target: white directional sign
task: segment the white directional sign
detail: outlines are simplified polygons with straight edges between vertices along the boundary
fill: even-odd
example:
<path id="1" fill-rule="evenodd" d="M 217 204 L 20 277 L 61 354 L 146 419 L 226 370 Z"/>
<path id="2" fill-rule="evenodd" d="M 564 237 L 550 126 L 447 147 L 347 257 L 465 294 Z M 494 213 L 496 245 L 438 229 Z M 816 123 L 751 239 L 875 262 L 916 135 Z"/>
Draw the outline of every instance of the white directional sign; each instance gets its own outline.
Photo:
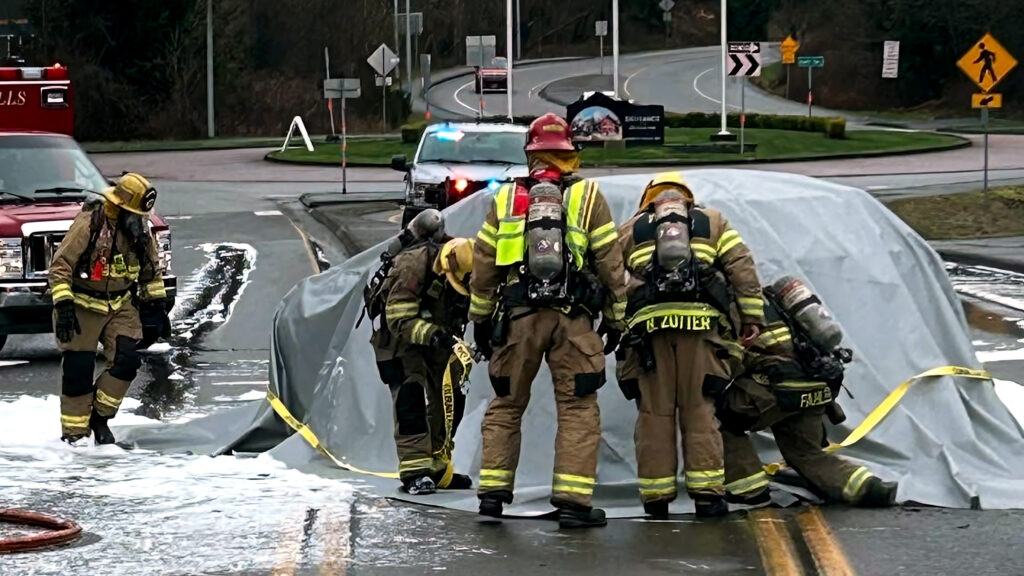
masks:
<path id="1" fill-rule="evenodd" d="M 884 51 L 882 75 L 883 78 L 893 79 L 898 78 L 900 45 L 900 41 L 884 41 Z"/>
<path id="2" fill-rule="evenodd" d="M 399 58 L 393 53 L 387 45 L 382 43 L 367 60 L 368 64 L 375 70 L 378 76 L 386 76 L 396 67 L 399 62 Z"/>
<path id="3" fill-rule="evenodd" d="M 730 42 L 728 46 L 729 65 L 728 75 L 731 76 L 759 77 L 761 73 L 761 47 L 759 42 Z"/>
<path id="4" fill-rule="evenodd" d="M 607 36 L 608 32 L 608 23 L 605 19 L 600 21 L 596 21 L 595 26 L 595 35 L 599 37 Z"/>
<path id="5" fill-rule="evenodd" d="M 674 0 L 661 0 L 659 6 L 663 12 L 667 12 L 671 11 L 675 4 Z"/>

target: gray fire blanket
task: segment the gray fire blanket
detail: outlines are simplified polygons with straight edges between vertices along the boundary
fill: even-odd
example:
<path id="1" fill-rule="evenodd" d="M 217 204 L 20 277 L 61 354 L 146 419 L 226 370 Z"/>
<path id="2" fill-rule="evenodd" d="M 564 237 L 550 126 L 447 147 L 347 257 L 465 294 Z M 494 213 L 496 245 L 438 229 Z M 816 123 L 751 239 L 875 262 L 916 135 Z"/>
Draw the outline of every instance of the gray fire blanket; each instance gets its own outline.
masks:
<path id="1" fill-rule="evenodd" d="M 848 422 L 828 429 L 829 440 L 839 443 L 902 382 L 934 368 L 953 366 L 979 370 L 959 300 L 947 278 L 942 261 L 919 236 L 865 192 L 801 176 L 741 170 L 696 170 L 684 173 L 699 203 L 721 210 L 752 249 L 764 284 L 788 273 L 803 277 L 834 313 L 855 356 L 845 380 L 855 398 L 840 397 Z M 379 264 L 382 244 L 327 272 L 304 280 L 282 301 L 273 327 L 270 396 L 275 409 L 299 432 L 271 452 L 295 466 L 320 459 L 317 470 L 349 476 L 355 470 L 385 495 L 399 497 L 390 394 L 379 378 L 368 342 L 372 328 L 366 320 L 357 328 L 363 286 Z M 915 380 L 890 414 L 857 443 L 837 453 L 866 465 L 883 479 L 900 480 L 898 500 L 947 507 L 1024 508 L 1024 433 L 997 397 L 991 380 L 943 376 Z M 602 437 L 595 505 L 607 507 L 610 517 L 640 515 L 633 438 L 636 407 L 622 397 L 614 381 L 614 358 L 608 357 L 608 384 L 599 392 Z M 514 514 L 533 515 L 548 513 L 556 421 L 550 374 L 544 366 L 534 382 L 531 403 L 524 417 L 522 458 L 516 476 Z M 191 424 L 190 433 L 216 452 L 255 444 L 264 450 L 281 436 L 268 434 L 270 405 Z M 493 394 L 484 364 L 473 369 L 465 417 L 456 436 L 454 467 L 477 478 L 481 449 L 480 421 Z M 598 178 L 617 222 L 633 215 L 649 174 Z M 480 192 L 446 210 L 447 228 L 452 235 L 475 237 L 492 197 Z M 415 501 L 465 510 L 476 510 L 475 493 L 446 491 Z M 757 438 L 764 463 L 781 460 L 767 433 Z M 673 505 L 676 512 L 692 511 L 692 503 L 683 496 Z M 330 457 L 326 463 L 311 446 Z"/>

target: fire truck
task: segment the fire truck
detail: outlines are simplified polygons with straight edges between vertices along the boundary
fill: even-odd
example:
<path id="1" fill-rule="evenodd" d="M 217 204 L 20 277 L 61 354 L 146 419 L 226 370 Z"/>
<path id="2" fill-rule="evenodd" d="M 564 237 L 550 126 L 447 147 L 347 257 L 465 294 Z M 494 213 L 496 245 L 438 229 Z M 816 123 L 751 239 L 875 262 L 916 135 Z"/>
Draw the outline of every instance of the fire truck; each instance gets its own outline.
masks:
<path id="1" fill-rule="evenodd" d="M 0 349 L 11 334 L 34 334 L 51 332 L 52 300 L 47 278 L 50 262 L 83 203 L 99 194 L 111 184 L 73 138 L 73 102 L 71 85 L 66 68 L 57 65 L 47 68 L 0 68 Z M 176 279 L 171 273 L 171 232 L 166 222 L 155 214 L 150 217 L 151 230 L 157 241 L 166 291 L 172 299 L 176 293 Z M 144 342 L 147 347 L 156 337 L 154 328 L 144 326 Z"/>
<path id="2" fill-rule="evenodd" d="M 58 63 L 48 67 L 0 67 L 0 129 L 9 130 L 30 130 L 73 135 L 74 119 L 73 92 L 67 68 Z"/>

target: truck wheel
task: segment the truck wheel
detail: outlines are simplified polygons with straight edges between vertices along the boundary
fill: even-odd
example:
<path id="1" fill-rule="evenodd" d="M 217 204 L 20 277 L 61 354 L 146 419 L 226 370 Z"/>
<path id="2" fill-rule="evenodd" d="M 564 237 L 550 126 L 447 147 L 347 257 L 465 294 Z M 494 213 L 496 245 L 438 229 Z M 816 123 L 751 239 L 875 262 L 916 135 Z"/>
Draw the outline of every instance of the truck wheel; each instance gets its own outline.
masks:
<path id="1" fill-rule="evenodd" d="M 411 220 L 417 216 L 423 210 L 418 208 L 408 206 L 404 208 L 401 221 L 401 228 L 405 229 Z"/>
<path id="2" fill-rule="evenodd" d="M 0 335 L 0 350 L 2 350 L 7 341 L 8 335 Z"/>

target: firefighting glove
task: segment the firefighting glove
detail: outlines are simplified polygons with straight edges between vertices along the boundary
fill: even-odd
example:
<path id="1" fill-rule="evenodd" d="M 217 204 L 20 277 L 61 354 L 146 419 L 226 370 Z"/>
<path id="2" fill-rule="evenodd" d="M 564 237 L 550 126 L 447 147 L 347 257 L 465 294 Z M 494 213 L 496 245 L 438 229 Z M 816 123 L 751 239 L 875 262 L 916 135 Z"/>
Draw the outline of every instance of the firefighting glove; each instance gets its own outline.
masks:
<path id="1" fill-rule="evenodd" d="M 76 334 L 81 334 L 81 329 L 72 300 L 62 300 L 55 304 L 56 315 L 55 328 L 55 334 L 60 343 L 67 343 L 71 341 Z"/>
<path id="2" fill-rule="evenodd" d="M 141 323 L 145 329 L 151 330 L 155 337 L 161 337 L 168 340 L 171 336 L 171 325 L 168 312 L 168 304 L 164 298 L 159 300 L 147 301 L 141 302 L 139 308 L 140 319 Z"/>
<path id="3" fill-rule="evenodd" d="M 430 341 L 430 346 L 433 348 L 448 352 L 450 353 L 453 349 L 457 342 L 453 336 L 441 330 L 436 330 Z"/>
<path id="4" fill-rule="evenodd" d="M 627 379 L 623 380 L 619 380 L 618 383 L 620 389 L 626 400 L 639 400 L 641 396 L 638 381 L 638 379 Z"/>
<path id="5" fill-rule="evenodd" d="M 598 334 L 604 338 L 605 342 L 603 353 L 606 355 L 615 352 L 619 345 L 622 338 L 622 331 L 611 327 L 606 321 L 602 320 L 602 321 L 597 330 Z"/>
<path id="6" fill-rule="evenodd" d="M 492 341 L 493 331 L 493 324 L 489 321 L 485 322 L 478 322 L 474 323 L 474 338 L 477 349 L 484 357 L 489 360 L 493 353 Z"/>

